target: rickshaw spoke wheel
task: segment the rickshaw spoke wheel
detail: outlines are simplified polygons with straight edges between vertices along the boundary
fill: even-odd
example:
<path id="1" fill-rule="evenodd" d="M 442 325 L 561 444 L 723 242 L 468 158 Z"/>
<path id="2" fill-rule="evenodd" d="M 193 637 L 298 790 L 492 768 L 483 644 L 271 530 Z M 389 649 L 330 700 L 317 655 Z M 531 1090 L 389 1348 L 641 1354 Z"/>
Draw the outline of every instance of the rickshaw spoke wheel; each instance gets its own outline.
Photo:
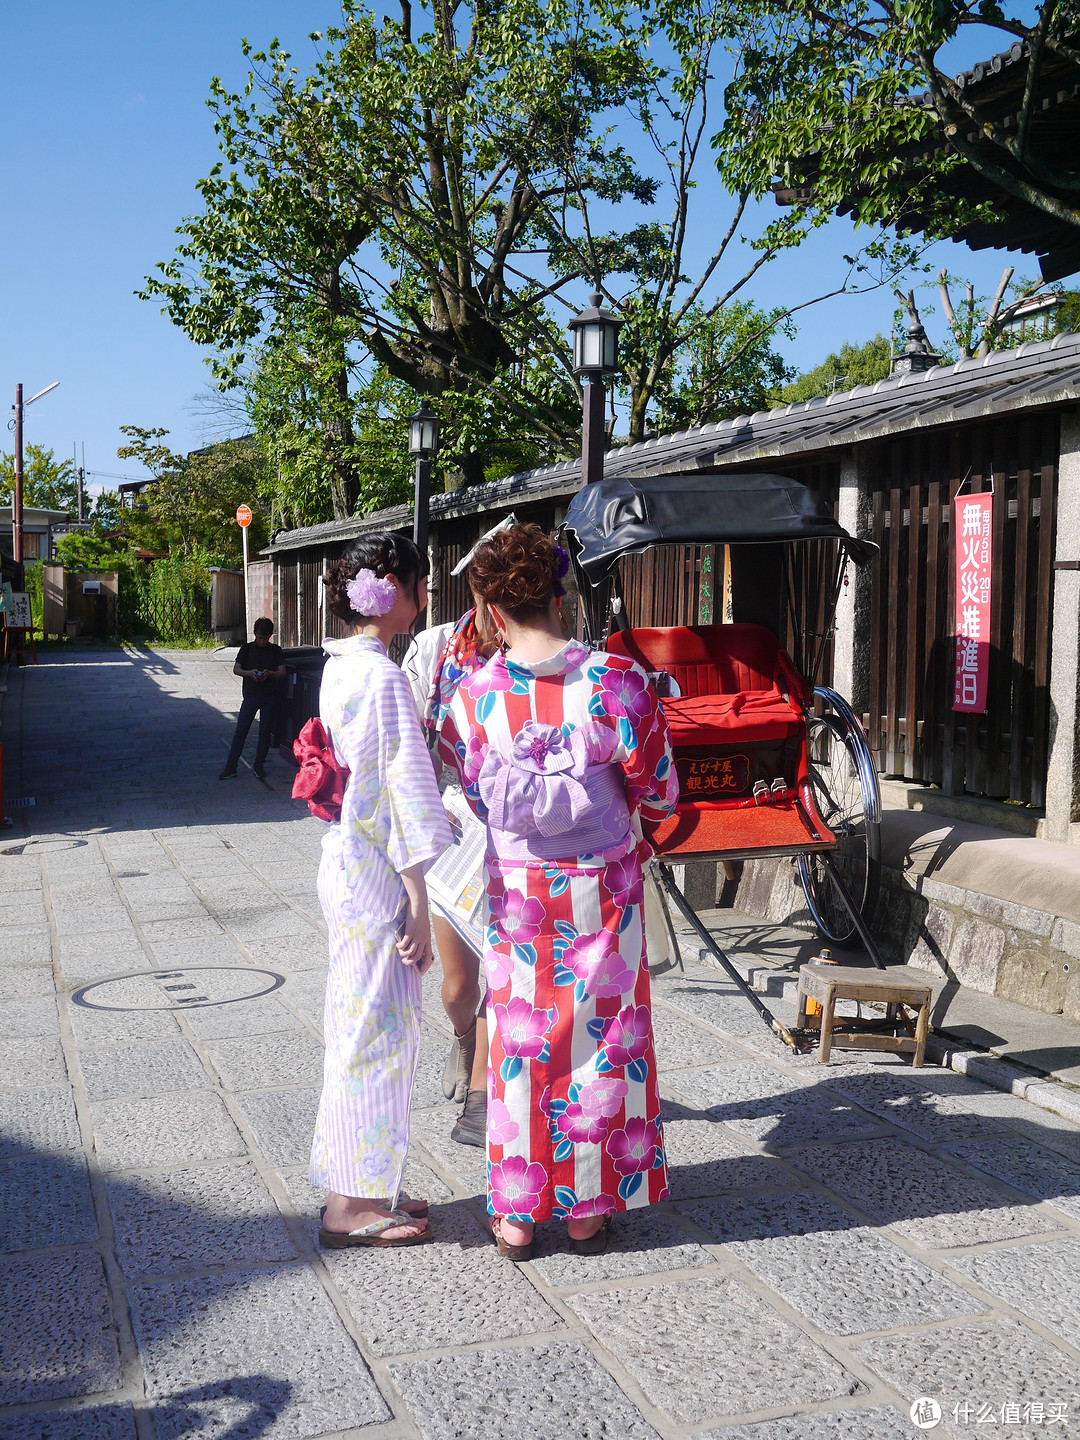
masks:
<path id="1" fill-rule="evenodd" d="M 880 882 L 880 808 L 872 762 L 861 727 L 842 700 L 834 709 L 830 692 L 818 690 L 817 695 L 824 702 L 825 714 L 808 716 L 807 731 L 809 779 L 814 801 L 825 823 L 838 839 L 832 858 L 866 925 L 872 921 Z M 856 928 L 819 856 L 800 856 L 799 867 L 807 905 L 822 936 L 841 946 L 856 940 Z"/>

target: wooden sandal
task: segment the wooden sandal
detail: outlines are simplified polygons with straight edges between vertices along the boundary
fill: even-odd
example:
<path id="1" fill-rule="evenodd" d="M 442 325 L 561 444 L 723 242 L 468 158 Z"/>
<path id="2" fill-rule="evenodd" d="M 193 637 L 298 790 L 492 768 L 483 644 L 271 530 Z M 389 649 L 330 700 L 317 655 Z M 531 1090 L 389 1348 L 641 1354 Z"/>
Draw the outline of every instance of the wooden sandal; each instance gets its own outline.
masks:
<path id="1" fill-rule="evenodd" d="M 578 1240 L 570 1236 L 571 1245 L 575 1253 L 583 1255 L 598 1255 L 604 1253 L 607 1247 L 612 1224 L 612 1216 L 608 1214 L 603 1217 L 603 1224 L 590 1236 Z"/>
<path id="2" fill-rule="evenodd" d="M 416 1223 L 417 1218 L 400 1211 L 393 1210 L 365 1226 L 349 1232 L 334 1232 L 321 1228 L 319 1234 L 319 1244 L 325 1248 L 350 1248 L 354 1247 L 391 1248 L 410 1246 L 430 1242 L 434 1237 L 430 1224 L 416 1234 L 397 1238 L 383 1238 L 383 1232 L 391 1228 L 403 1227 Z"/>
<path id="3" fill-rule="evenodd" d="M 489 1225 L 497 1246 L 500 1256 L 515 1262 L 521 1262 L 530 1260 L 532 1256 L 535 1235 L 530 1241 L 523 1245 L 511 1244 L 503 1238 L 501 1231 L 501 1216 L 489 1216 Z"/>

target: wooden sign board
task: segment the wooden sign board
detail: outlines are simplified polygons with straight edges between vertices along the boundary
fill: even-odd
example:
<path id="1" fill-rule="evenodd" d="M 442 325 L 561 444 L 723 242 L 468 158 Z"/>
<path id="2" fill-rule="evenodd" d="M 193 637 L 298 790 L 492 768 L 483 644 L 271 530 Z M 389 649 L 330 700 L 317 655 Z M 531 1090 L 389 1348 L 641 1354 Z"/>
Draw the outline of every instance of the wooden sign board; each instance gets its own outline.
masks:
<path id="1" fill-rule="evenodd" d="M 5 624 L 8 629 L 16 629 L 29 630 L 33 628 L 30 598 L 26 592 L 13 592 L 8 607 L 4 613 Z"/>

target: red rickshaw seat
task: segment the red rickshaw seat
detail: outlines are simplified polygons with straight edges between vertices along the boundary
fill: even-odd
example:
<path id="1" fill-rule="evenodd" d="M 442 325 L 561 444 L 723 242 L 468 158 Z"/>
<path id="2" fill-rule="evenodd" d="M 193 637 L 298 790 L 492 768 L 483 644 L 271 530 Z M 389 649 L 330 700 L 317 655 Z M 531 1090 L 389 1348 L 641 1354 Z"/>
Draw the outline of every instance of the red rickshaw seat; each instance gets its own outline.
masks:
<path id="1" fill-rule="evenodd" d="M 804 723 L 801 715 L 784 695 L 775 690 L 744 693 L 733 696 L 708 694 L 663 700 L 663 709 L 668 722 L 674 747 L 785 741 L 800 734 Z"/>
<path id="2" fill-rule="evenodd" d="M 646 823 L 646 832 L 659 854 L 699 856 L 799 853 L 832 847 L 834 838 L 817 813 L 806 780 L 804 705 L 811 699 L 809 687 L 771 632 L 754 624 L 633 629 L 612 634 L 606 647 L 613 653 L 628 656 L 652 673 L 666 671 L 677 683 L 683 694 L 662 702 L 684 788 L 695 781 L 681 772 L 712 747 L 721 758 L 741 749 L 740 785 L 730 796 L 697 797 L 685 788 L 675 811 L 666 821 Z M 786 790 L 758 804 L 748 804 L 747 793 L 755 772 L 773 776 L 781 763 L 786 771 Z M 783 762 L 777 747 L 793 745 L 795 750 Z"/>
<path id="3" fill-rule="evenodd" d="M 702 744 L 785 739 L 796 733 L 803 723 L 801 706 L 809 701 L 809 688 L 772 632 L 754 623 L 724 625 L 642 628 L 612 633 L 606 648 L 612 653 L 629 656 L 650 672 L 666 671 L 676 682 L 682 695 L 663 703 L 675 744 Z"/>

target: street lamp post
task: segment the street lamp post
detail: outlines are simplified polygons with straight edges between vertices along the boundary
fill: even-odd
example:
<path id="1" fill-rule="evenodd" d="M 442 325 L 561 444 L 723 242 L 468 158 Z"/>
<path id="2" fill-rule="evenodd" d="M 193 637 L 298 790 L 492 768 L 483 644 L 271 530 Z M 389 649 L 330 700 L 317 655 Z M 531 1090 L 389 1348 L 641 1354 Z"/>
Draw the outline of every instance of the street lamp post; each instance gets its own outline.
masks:
<path id="1" fill-rule="evenodd" d="M 420 408 L 409 417 L 409 452 L 415 459 L 415 499 L 413 541 L 422 555 L 427 555 L 430 494 L 431 462 L 438 449 L 439 433 L 439 418 L 423 401 Z M 422 614 L 417 620 L 415 630 L 424 629 L 425 618 Z"/>
<path id="2" fill-rule="evenodd" d="M 618 333 L 623 322 L 602 306 L 603 296 L 598 291 L 591 294 L 589 307 L 569 322 L 574 348 L 574 373 L 582 378 L 583 394 L 582 456 L 581 474 L 583 486 L 603 479 L 606 442 L 605 417 L 606 380 L 617 373 L 618 365 Z M 610 592 L 610 582 L 606 581 L 594 589 L 575 566 L 580 606 L 579 616 L 590 642 L 601 643 Z"/>
<path id="3" fill-rule="evenodd" d="M 602 306 L 603 294 L 596 292 L 590 295 L 590 306 L 569 323 L 574 345 L 574 371 L 583 381 L 582 480 L 584 485 L 600 480 L 603 475 L 603 459 L 606 443 L 605 418 L 605 381 L 616 373 L 618 368 L 618 334 L 623 322 Z"/>
<path id="4" fill-rule="evenodd" d="M 59 385 L 58 381 L 35 394 L 30 400 L 23 402 L 23 384 L 16 383 L 13 426 L 15 446 L 14 465 L 14 479 L 12 505 L 12 530 L 13 558 L 16 565 L 22 565 L 23 475 L 23 429 L 25 408 Z"/>

